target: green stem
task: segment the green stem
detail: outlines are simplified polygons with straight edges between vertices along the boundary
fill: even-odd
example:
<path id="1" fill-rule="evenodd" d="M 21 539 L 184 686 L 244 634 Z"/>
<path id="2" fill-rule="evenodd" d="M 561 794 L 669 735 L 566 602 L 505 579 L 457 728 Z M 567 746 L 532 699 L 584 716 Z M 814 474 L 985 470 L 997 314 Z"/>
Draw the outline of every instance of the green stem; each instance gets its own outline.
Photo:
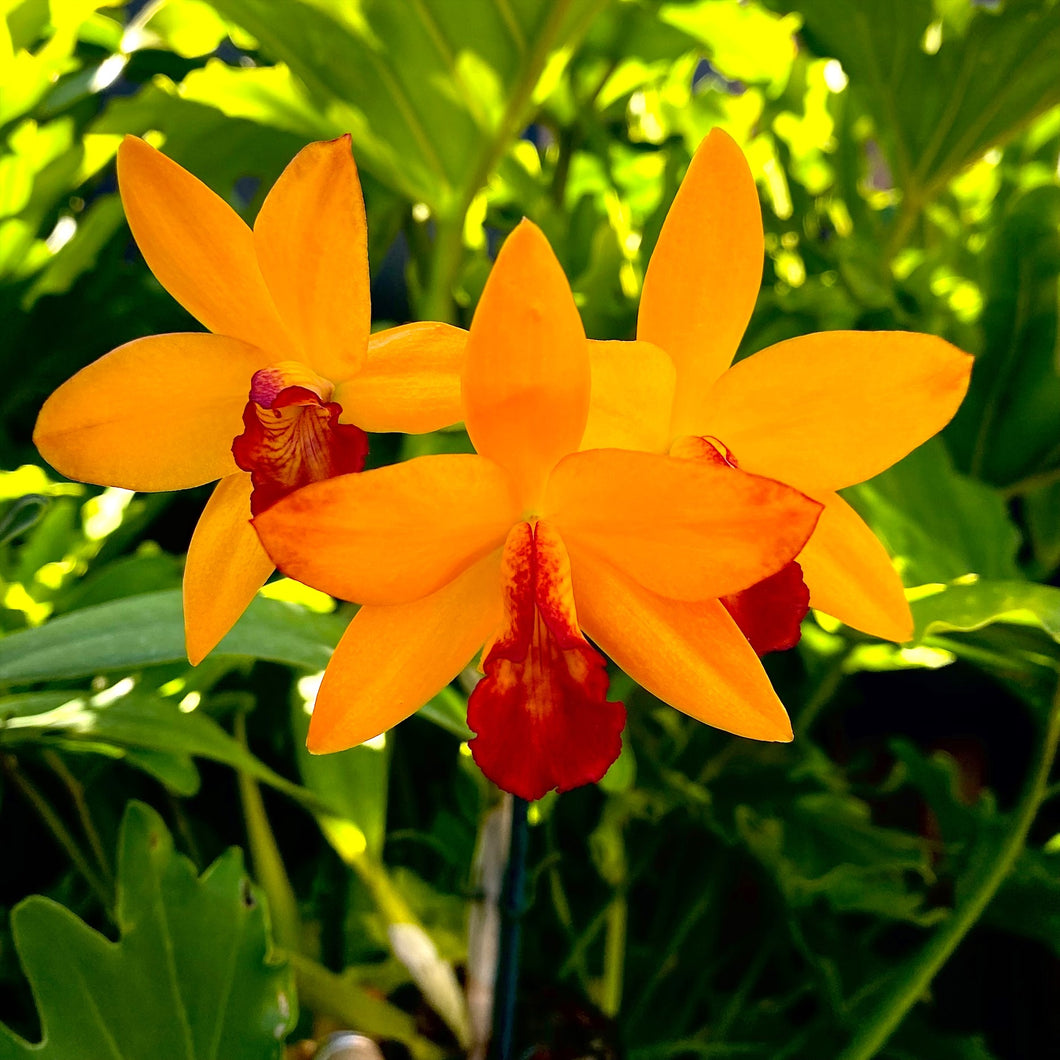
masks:
<path id="1" fill-rule="evenodd" d="M 418 315 L 420 319 L 452 323 L 455 319 L 455 309 L 452 292 L 463 258 L 463 221 L 467 208 L 464 204 L 455 218 L 435 218 L 435 237 L 431 246 L 427 282 L 420 301 Z"/>
<path id="2" fill-rule="evenodd" d="M 600 996 L 600 1008 L 605 1015 L 614 1018 L 619 1014 L 622 1005 L 628 912 L 628 903 L 624 894 L 618 894 L 608 906 L 604 958 L 604 973 Z"/>
<path id="3" fill-rule="evenodd" d="M 452 211 L 435 218 L 436 231 L 428 268 L 427 284 L 418 308 L 420 319 L 451 322 L 455 317 L 452 290 L 463 259 L 463 228 L 465 216 L 475 197 L 485 185 L 514 138 L 528 122 L 533 95 L 571 7 L 571 0 L 553 0 L 546 22 L 534 40 L 530 54 L 511 93 L 495 134 L 485 145 Z M 597 0 L 586 9 L 565 42 L 571 51 L 584 34 L 595 17 L 612 0 Z"/>
<path id="4" fill-rule="evenodd" d="M 906 973 L 901 976 L 868 1016 L 839 1060 L 871 1060 L 898 1027 L 908 1012 L 924 994 L 935 976 L 979 918 L 1007 877 L 1025 845 L 1027 836 L 1039 809 L 1048 791 L 1048 780 L 1060 740 L 1060 686 L 1058 686 L 1047 721 L 1041 749 L 1003 842 L 994 858 L 983 867 L 978 880 L 942 926 L 925 946 Z"/>
<path id="5" fill-rule="evenodd" d="M 112 920 L 114 899 L 113 892 L 94 870 L 62 820 L 47 801 L 22 772 L 19 763 L 12 755 L 0 755 L 0 767 L 9 780 L 35 809 L 48 829 L 70 859 L 75 868 L 83 877 Z"/>
<path id="6" fill-rule="evenodd" d="M 259 787 L 247 773 L 241 770 L 236 773 L 255 876 L 267 896 L 273 938 L 279 947 L 294 952 L 301 951 L 303 932 L 296 897 L 268 819 Z M 234 730 L 236 737 L 243 747 L 247 748 L 245 716 L 241 712 L 235 716 Z"/>
<path id="7" fill-rule="evenodd" d="M 1060 468 L 1055 468 L 1034 474 L 1000 489 L 1001 495 L 1006 499 L 1010 499 L 1043 487 L 1055 484 L 1060 481 Z"/>
<path id="8" fill-rule="evenodd" d="M 845 668 L 853 648 L 852 647 L 843 651 L 835 660 L 828 664 L 817 685 L 807 699 L 805 705 L 795 719 L 798 737 L 803 737 L 807 735 L 820 713 L 837 692 L 845 677 Z"/>
<path id="9" fill-rule="evenodd" d="M 80 821 L 102 875 L 108 886 L 112 888 L 114 884 L 114 876 L 102 844 L 98 831 L 95 826 L 84 795 L 84 787 L 58 754 L 49 749 L 43 752 L 43 758 L 64 784 L 72 799 Z"/>

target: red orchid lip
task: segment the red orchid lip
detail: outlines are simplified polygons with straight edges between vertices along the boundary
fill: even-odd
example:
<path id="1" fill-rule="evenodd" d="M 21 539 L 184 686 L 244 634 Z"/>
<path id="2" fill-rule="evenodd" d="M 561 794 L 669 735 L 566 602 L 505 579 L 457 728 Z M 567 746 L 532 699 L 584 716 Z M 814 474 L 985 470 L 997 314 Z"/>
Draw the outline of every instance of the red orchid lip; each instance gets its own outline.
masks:
<path id="1" fill-rule="evenodd" d="M 338 423 L 342 406 L 329 400 L 332 385 L 298 364 L 284 363 L 256 372 L 252 378 L 250 397 L 243 411 L 244 432 L 232 441 L 232 454 L 238 466 L 252 475 L 251 512 L 256 516 L 295 490 L 312 482 L 362 470 L 368 450 L 367 434 L 357 426 Z"/>
<path id="2" fill-rule="evenodd" d="M 554 788 L 563 791 L 599 780 L 620 753 L 625 710 L 621 703 L 609 702 L 606 661 L 583 637 L 575 614 L 569 555 L 560 537 L 546 521 L 520 522 L 507 535 L 502 562 L 505 617 L 503 629 L 483 656 L 484 676 L 468 701 L 468 724 L 478 734 L 470 742 L 471 752 L 484 774 L 504 789 L 532 801 Z"/>

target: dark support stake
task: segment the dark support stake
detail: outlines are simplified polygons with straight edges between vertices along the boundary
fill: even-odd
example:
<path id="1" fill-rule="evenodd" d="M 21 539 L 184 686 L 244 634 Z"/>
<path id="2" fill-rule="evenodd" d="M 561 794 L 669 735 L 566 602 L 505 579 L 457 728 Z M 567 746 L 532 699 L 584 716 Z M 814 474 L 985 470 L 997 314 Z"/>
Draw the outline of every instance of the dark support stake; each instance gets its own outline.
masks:
<path id="1" fill-rule="evenodd" d="M 510 846 L 502 900 L 502 913 L 503 919 L 494 1008 L 494 1029 L 491 1052 L 494 1060 L 511 1060 L 512 1053 L 518 980 L 521 921 L 523 912 L 528 836 L 527 816 L 528 804 L 526 800 L 512 796 Z"/>

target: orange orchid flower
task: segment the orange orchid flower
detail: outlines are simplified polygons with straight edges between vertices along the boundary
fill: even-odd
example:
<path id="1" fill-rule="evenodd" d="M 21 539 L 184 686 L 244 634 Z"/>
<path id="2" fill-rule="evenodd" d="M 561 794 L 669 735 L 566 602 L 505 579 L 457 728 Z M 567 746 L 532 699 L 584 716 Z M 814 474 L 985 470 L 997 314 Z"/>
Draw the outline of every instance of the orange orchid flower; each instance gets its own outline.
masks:
<path id="1" fill-rule="evenodd" d="M 335 751 L 370 739 L 408 716 L 455 677 L 484 643 L 483 676 L 469 700 L 470 749 L 485 774 L 507 790 L 528 799 L 598 780 L 619 753 L 624 708 L 608 701 L 605 660 L 584 638 L 587 633 L 615 662 L 666 702 L 703 721 L 761 740 L 790 740 L 789 720 L 745 638 L 716 598 L 771 574 L 797 554 L 815 524 L 820 505 L 773 481 L 700 462 L 618 450 L 577 451 L 586 424 L 590 394 L 589 347 L 565 276 L 540 230 L 525 220 L 506 241 L 493 268 L 471 325 L 462 387 L 465 423 L 477 453 L 420 457 L 399 465 L 313 483 L 280 501 L 253 520 L 266 548 L 281 570 L 308 584 L 363 605 L 336 649 L 320 687 L 309 733 L 311 751 Z"/>
<path id="2" fill-rule="evenodd" d="M 184 579 L 186 642 L 190 660 L 197 664 L 229 630 L 274 569 L 250 524 L 251 515 L 299 486 L 330 475 L 361 470 L 367 450 L 365 431 L 423 433 L 460 421 L 459 378 L 467 332 L 438 323 L 412 324 L 371 335 L 366 221 L 361 190 L 347 135 L 334 141 L 310 144 L 295 157 L 269 192 L 251 230 L 224 201 L 188 172 L 138 138 L 127 137 L 118 151 L 118 174 L 123 204 L 136 241 L 154 275 L 172 296 L 213 333 L 151 335 L 125 344 L 86 367 L 49 397 L 39 415 L 33 439 L 44 457 L 63 474 L 83 481 L 144 491 L 180 490 L 220 479 L 192 537 Z"/>
<path id="3" fill-rule="evenodd" d="M 761 280 L 764 245 L 761 212 L 753 177 L 740 148 L 717 128 L 700 145 L 670 209 L 646 272 L 639 312 L 636 343 L 591 343 L 594 401 L 582 447 L 619 446 L 723 463 L 789 484 L 824 506 L 814 533 L 794 564 L 765 582 L 724 601 L 759 652 L 794 644 L 807 603 L 859 630 L 899 642 L 912 638 L 913 622 L 900 579 L 880 541 L 836 491 L 875 476 L 940 430 L 954 415 L 968 387 L 973 358 L 938 337 L 906 332 L 824 332 L 786 340 L 729 366 L 753 311 Z"/>

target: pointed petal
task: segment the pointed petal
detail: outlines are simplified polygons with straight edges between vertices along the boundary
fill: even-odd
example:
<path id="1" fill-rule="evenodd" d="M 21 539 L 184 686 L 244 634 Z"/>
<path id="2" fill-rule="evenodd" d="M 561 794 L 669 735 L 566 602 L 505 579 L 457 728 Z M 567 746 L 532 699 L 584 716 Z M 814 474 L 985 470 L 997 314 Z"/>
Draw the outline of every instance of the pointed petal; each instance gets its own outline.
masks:
<path id="1" fill-rule="evenodd" d="M 272 572 L 273 564 L 264 551 L 250 523 L 251 480 L 248 474 L 236 473 L 221 480 L 204 509 L 193 535 L 188 554 L 183 585 L 186 645 L 189 659 L 195 666 L 209 653 L 233 626 Z"/>
<path id="2" fill-rule="evenodd" d="M 379 735 L 421 707 L 459 673 L 501 622 L 500 555 L 499 550 L 480 560 L 432 594 L 414 602 L 395 606 L 362 606 L 336 648 L 318 694 L 310 726 L 307 746 L 314 754 L 341 750 Z"/>
<path id="3" fill-rule="evenodd" d="M 64 475 L 82 481 L 146 491 L 176 490 L 196 486 L 238 471 L 231 453 L 232 440 L 242 431 L 242 414 L 253 373 L 265 364 L 264 352 L 230 337 L 185 333 L 145 337 L 121 346 L 78 372 L 47 399 L 38 417 L 33 439 L 46 460 Z"/>
<path id="4" fill-rule="evenodd" d="M 752 314 L 761 282 L 764 254 L 761 210 L 753 177 L 739 146 L 721 129 L 714 129 L 698 148 L 666 218 L 645 275 L 636 336 L 664 348 L 677 365 L 678 391 L 673 423 L 673 435 L 700 433 L 689 417 L 709 385 L 729 366 Z"/>
<path id="5" fill-rule="evenodd" d="M 902 332 L 835 332 L 808 335 L 776 344 L 736 364 L 709 389 L 697 418 L 702 433 L 715 435 L 731 449 L 742 468 L 789 482 L 804 490 L 832 490 L 863 481 L 885 469 L 940 430 L 954 415 L 967 389 L 973 358 L 936 336 Z"/>
<path id="6" fill-rule="evenodd" d="M 280 318 L 260 271 L 251 231 L 228 204 L 187 171 L 138 138 L 128 136 L 118 151 L 118 176 L 123 204 L 132 233 L 151 271 L 173 297 L 212 332 L 229 335 L 270 351 L 271 360 L 299 355 Z"/>
<path id="7" fill-rule="evenodd" d="M 290 163 L 270 191 L 256 219 L 253 236 L 261 271 L 281 317 L 304 351 L 304 359 L 319 373 L 337 383 L 358 371 L 363 363 L 370 326 L 370 303 L 365 210 L 357 172 L 348 134 L 331 141 L 308 144 Z"/>
<path id="8" fill-rule="evenodd" d="M 866 524 L 844 500 L 835 494 L 819 493 L 817 497 L 825 506 L 814 534 L 798 558 L 810 595 L 810 607 L 826 612 L 853 628 L 887 640 L 906 642 L 913 638 L 913 621 L 900 579 L 885 549 Z"/>
<path id="9" fill-rule="evenodd" d="M 700 600 L 737 592 L 778 570 L 798 554 L 816 523 L 820 505 L 785 485 L 706 461 L 676 459 L 660 455 L 613 450 L 593 450 L 570 455 L 557 466 L 548 485 L 547 512 L 569 547 L 589 550 L 654 592 L 677 599 Z"/>
<path id="10" fill-rule="evenodd" d="M 581 636 L 574 602 L 568 554 L 561 539 L 545 520 L 516 523 L 506 539 L 501 568 L 505 607 L 503 628 L 483 656 L 484 675 L 468 701 L 468 726 L 478 734 L 469 742 L 472 754 L 485 775 L 504 790 L 530 801 L 538 799 L 554 788 L 563 791 L 600 780 L 620 753 L 625 710 L 621 703 L 607 702 L 608 682 L 605 659 Z"/>
<path id="11" fill-rule="evenodd" d="M 646 342 L 611 341 L 589 341 L 592 381 L 590 411 L 580 449 L 613 448 L 665 453 L 670 443 L 670 422 L 673 403 L 676 372 L 671 358 L 658 347 Z"/>
<path id="12" fill-rule="evenodd" d="M 313 483 L 285 498 L 253 519 L 264 545 L 278 567 L 292 578 L 341 598 L 367 604 L 399 605 L 431 594 L 499 546 L 518 517 L 504 472 L 496 464 L 472 454 L 424 456 L 401 464 Z"/>
<path id="13" fill-rule="evenodd" d="M 344 408 L 340 421 L 354 423 L 371 433 L 426 433 L 460 422 L 463 417 L 460 390 L 460 379 L 465 359 L 468 333 L 462 329 L 436 322 L 417 322 L 372 334 L 369 338 L 365 364 L 356 376 L 336 388 L 333 399 Z"/>
<path id="14" fill-rule="evenodd" d="M 753 649 L 722 605 L 716 599 L 686 604 L 649 592 L 611 566 L 579 552 L 572 556 L 575 596 L 583 629 L 626 673 L 659 699 L 700 721 L 735 734 L 759 740 L 791 741 L 791 724 Z"/>
<path id="15" fill-rule="evenodd" d="M 476 450 L 508 470 L 516 483 L 517 495 L 524 507 L 535 508 L 549 471 L 562 456 L 577 449 L 584 431 L 589 404 L 590 366 L 584 331 L 566 278 L 542 231 L 525 219 L 505 241 L 490 274 L 471 325 L 463 383 L 466 427 Z"/>

